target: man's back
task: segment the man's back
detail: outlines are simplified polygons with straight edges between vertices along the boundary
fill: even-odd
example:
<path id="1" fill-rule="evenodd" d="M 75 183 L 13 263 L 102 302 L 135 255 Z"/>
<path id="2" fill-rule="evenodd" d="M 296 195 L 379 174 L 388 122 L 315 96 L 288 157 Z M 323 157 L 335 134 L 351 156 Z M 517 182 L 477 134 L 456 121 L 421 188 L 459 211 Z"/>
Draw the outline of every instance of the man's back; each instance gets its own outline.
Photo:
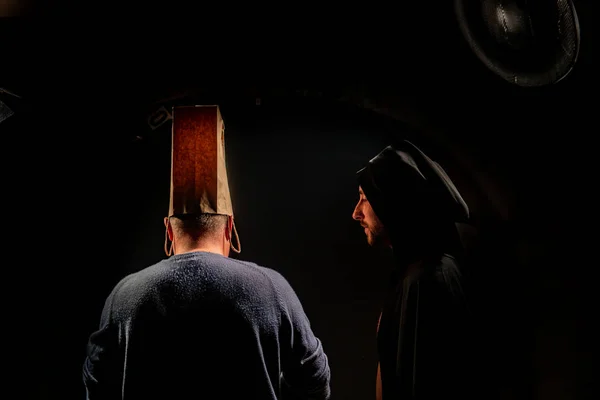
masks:
<path id="1" fill-rule="evenodd" d="M 315 393 L 317 398 L 327 398 L 329 394 L 329 368 L 319 340 L 312 333 L 309 323 L 293 290 L 281 275 L 272 270 L 211 253 L 193 252 L 174 256 L 122 280 L 108 298 L 103 311 L 100 330 L 92 335 L 84 368 L 84 376 L 90 399 L 107 397 L 140 398 L 203 398 L 280 399 L 280 377 L 283 372 L 287 382 L 301 394 Z"/>

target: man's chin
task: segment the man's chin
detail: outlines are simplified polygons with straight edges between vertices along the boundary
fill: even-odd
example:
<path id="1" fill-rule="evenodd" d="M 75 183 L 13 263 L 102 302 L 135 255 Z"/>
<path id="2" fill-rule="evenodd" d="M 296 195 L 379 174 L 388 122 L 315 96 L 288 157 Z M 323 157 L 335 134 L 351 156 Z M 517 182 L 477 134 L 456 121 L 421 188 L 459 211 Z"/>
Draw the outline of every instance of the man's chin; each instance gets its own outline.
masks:
<path id="1" fill-rule="evenodd" d="M 368 235 L 367 238 L 367 242 L 369 246 L 374 247 L 378 247 L 381 245 L 381 241 L 376 238 L 375 238 L 370 235 Z"/>
<path id="2" fill-rule="evenodd" d="M 369 246 L 377 248 L 382 248 L 387 247 L 387 241 L 383 238 L 378 236 L 368 235 L 367 236 L 367 242 Z"/>

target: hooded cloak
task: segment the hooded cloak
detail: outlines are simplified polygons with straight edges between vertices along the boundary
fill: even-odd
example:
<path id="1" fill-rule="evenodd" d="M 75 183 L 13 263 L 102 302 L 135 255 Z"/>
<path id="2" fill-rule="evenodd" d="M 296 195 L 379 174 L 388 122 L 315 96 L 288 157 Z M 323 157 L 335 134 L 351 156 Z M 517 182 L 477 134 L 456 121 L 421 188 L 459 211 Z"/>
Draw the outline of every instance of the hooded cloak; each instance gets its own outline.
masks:
<path id="1" fill-rule="evenodd" d="M 470 333 L 472 321 L 466 302 L 461 269 L 458 264 L 462 248 L 455 223 L 468 221 L 469 209 L 456 187 L 440 165 L 431 159 L 412 143 L 405 141 L 398 146 L 388 146 L 358 172 L 358 180 L 367 198 L 390 238 L 396 263 L 390 282 L 378 329 L 378 350 L 381 373 L 383 399 L 419 399 L 460 397 L 471 397 L 475 389 L 470 376 L 472 365 Z"/>

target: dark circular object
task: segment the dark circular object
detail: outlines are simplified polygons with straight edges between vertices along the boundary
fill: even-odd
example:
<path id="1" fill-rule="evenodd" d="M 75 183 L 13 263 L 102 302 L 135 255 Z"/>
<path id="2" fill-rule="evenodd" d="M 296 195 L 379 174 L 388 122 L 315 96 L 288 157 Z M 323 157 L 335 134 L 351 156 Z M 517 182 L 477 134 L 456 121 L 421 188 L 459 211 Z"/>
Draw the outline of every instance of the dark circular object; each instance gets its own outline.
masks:
<path id="1" fill-rule="evenodd" d="M 475 54 L 487 67 L 510 83 L 525 87 L 541 86 L 556 83 L 569 74 L 577 60 L 580 44 L 580 34 L 578 18 L 572 0 L 455 0 L 455 10 L 461 31 Z"/>

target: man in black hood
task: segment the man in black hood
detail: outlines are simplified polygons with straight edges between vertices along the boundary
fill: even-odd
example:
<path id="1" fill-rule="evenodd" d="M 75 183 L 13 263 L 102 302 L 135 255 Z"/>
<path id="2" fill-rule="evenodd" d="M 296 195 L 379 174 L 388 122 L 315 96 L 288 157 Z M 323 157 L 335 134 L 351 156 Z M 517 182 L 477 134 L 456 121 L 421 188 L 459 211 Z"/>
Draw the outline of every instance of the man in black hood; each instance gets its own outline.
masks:
<path id="1" fill-rule="evenodd" d="M 464 399 L 474 395 L 473 377 L 470 372 L 472 365 L 471 318 L 467 307 L 463 290 L 462 273 L 458 266 L 461 259 L 461 243 L 455 223 L 469 218 L 469 208 L 444 170 L 410 142 L 404 140 L 399 146 L 386 148 L 358 172 L 360 199 L 352 215 L 364 229 L 369 245 L 391 247 L 394 254 L 395 266 L 377 330 L 379 362 L 377 377 L 377 398 L 385 400 L 396 399 L 436 399 L 456 397 Z"/>

